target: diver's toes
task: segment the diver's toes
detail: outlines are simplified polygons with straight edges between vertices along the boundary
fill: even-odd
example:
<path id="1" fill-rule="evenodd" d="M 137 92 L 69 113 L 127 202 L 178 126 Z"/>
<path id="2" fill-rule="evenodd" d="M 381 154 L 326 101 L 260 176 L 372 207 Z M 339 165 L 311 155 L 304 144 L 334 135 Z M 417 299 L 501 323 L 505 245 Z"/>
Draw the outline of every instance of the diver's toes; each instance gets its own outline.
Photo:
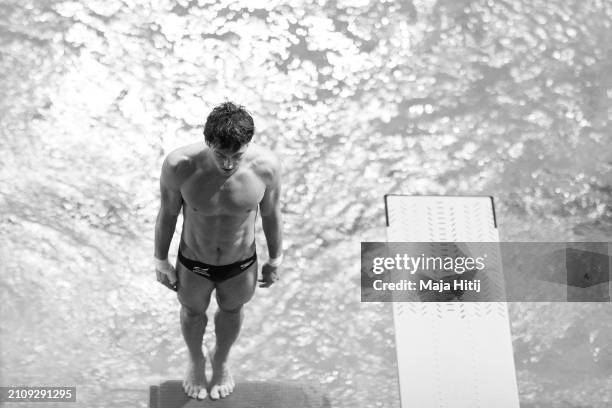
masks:
<path id="1" fill-rule="evenodd" d="M 206 398 L 207 397 L 207 393 L 206 389 L 201 389 L 197 395 L 197 399 L 199 399 L 201 400 Z"/>

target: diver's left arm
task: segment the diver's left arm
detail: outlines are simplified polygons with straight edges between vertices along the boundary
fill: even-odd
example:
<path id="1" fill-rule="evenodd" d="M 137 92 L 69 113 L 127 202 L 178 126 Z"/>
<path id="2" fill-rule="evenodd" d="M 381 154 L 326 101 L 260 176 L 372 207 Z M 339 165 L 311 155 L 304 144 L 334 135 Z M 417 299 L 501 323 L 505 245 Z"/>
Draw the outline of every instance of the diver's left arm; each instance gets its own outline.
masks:
<path id="1" fill-rule="evenodd" d="M 280 200 L 281 185 L 280 180 L 280 172 L 281 170 L 279 161 L 275 159 L 270 164 L 270 169 L 267 173 L 266 188 L 263 199 L 260 203 L 260 211 L 262 219 L 262 225 L 268 248 L 269 258 L 268 262 L 262 267 L 262 272 L 261 287 L 268 287 L 279 278 L 278 274 L 282 257 L 282 220 Z"/>

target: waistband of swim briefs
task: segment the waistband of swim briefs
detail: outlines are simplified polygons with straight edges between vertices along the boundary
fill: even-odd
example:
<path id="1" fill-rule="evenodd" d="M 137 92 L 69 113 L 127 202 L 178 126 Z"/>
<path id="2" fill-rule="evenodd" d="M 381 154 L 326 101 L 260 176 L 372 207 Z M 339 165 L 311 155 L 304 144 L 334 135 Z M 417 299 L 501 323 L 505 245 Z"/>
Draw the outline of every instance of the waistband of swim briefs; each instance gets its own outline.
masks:
<path id="1" fill-rule="evenodd" d="M 210 272 L 211 271 L 222 269 L 224 270 L 236 266 L 249 262 L 253 261 L 257 259 L 257 254 L 256 250 L 251 257 L 230 264 L 222 265 L 213 265 L 190 259 L 184 256 L 179 248 L 178 254 L 178 258 L 181 263 L 185 266 L 191 270 L 195 267 L 198 267 L 204 269 L 209 268 Z"/>

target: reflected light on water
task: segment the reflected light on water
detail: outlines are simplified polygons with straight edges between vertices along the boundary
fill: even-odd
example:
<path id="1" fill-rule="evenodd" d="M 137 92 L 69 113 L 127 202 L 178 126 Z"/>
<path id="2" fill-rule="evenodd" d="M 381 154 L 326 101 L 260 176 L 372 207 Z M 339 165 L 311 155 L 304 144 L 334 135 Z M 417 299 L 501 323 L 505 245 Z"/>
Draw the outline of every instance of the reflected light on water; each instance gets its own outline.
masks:
<path id="1" fill-rule="evenodd" d="M 73 2 L 1 2 L 2 99 L 1 232 L 4 270 L 0 285 L 3 298 L 2 382 L 79 384 L 79 406 L 145 406 L 147 385 L 182 375 L 186 356 L 178 326 L 176 299 L 152 279 L 150 259 L 161 160 L 172 148 L 201 139 L 201 126 L 209 109 L 225 99 L 236 99 L 253 113 L 257 127 L 256 142 L 274 148 L 283 159 L 285 174 L 283 203 L 288 257 L 282 287 L 254 296 L 234 358 L 241 379 L 286 379 L 324 383 L 335 407 L 354 407 L 371 400 L 374 406 L 398 407 L 398 399 L 392 323 L 388 306 L 358 302 L 358 242 L 384 239 L 382 195 L 390 192 L 414 194 L 485 194 L 495 196 L 501 235 L 505 240 L 608 240 L 612 229 L 610 124 L 612 12 L 609 2 L 521 1 L 464 2 L 423 0 L 374 2 L 369 0 L 244 2 L 138 0 Z M 608 304 L 579 307 L 513 305 L 510 310 L 522 401 L 552 404 L 560 400 L 599 408 L 612 357 L 602 346 L 610 334 Z M 572 385 L 554 363 L 564 354 L 593 377 Z"/>

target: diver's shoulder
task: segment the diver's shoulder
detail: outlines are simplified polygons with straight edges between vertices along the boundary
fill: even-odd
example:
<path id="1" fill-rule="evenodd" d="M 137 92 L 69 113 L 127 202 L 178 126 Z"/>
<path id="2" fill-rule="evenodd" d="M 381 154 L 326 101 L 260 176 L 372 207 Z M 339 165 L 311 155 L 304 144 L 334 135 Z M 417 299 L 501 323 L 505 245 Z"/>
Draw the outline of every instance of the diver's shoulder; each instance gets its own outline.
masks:
<path id="1" fill-rule="evenodd" d="M 250 153 L 252 156 L 252 167 L 255 172 L 266 181 L 266 184 L 275 180 L 280 176 L 281 168 L 281 163 L 277 154 L 266 147 L 254 145 Z"/>
<path id="2" fill-rule="evenodd" d="M 164 160 L 162 174 L 166 176 L 172 182 L 179 183 L 189 177 L 197 168 L 197 163 L 198 159 L 203 153 L 206 146 L 202 143 L 197 143 L 177 148 L 169 153 Z"/>

